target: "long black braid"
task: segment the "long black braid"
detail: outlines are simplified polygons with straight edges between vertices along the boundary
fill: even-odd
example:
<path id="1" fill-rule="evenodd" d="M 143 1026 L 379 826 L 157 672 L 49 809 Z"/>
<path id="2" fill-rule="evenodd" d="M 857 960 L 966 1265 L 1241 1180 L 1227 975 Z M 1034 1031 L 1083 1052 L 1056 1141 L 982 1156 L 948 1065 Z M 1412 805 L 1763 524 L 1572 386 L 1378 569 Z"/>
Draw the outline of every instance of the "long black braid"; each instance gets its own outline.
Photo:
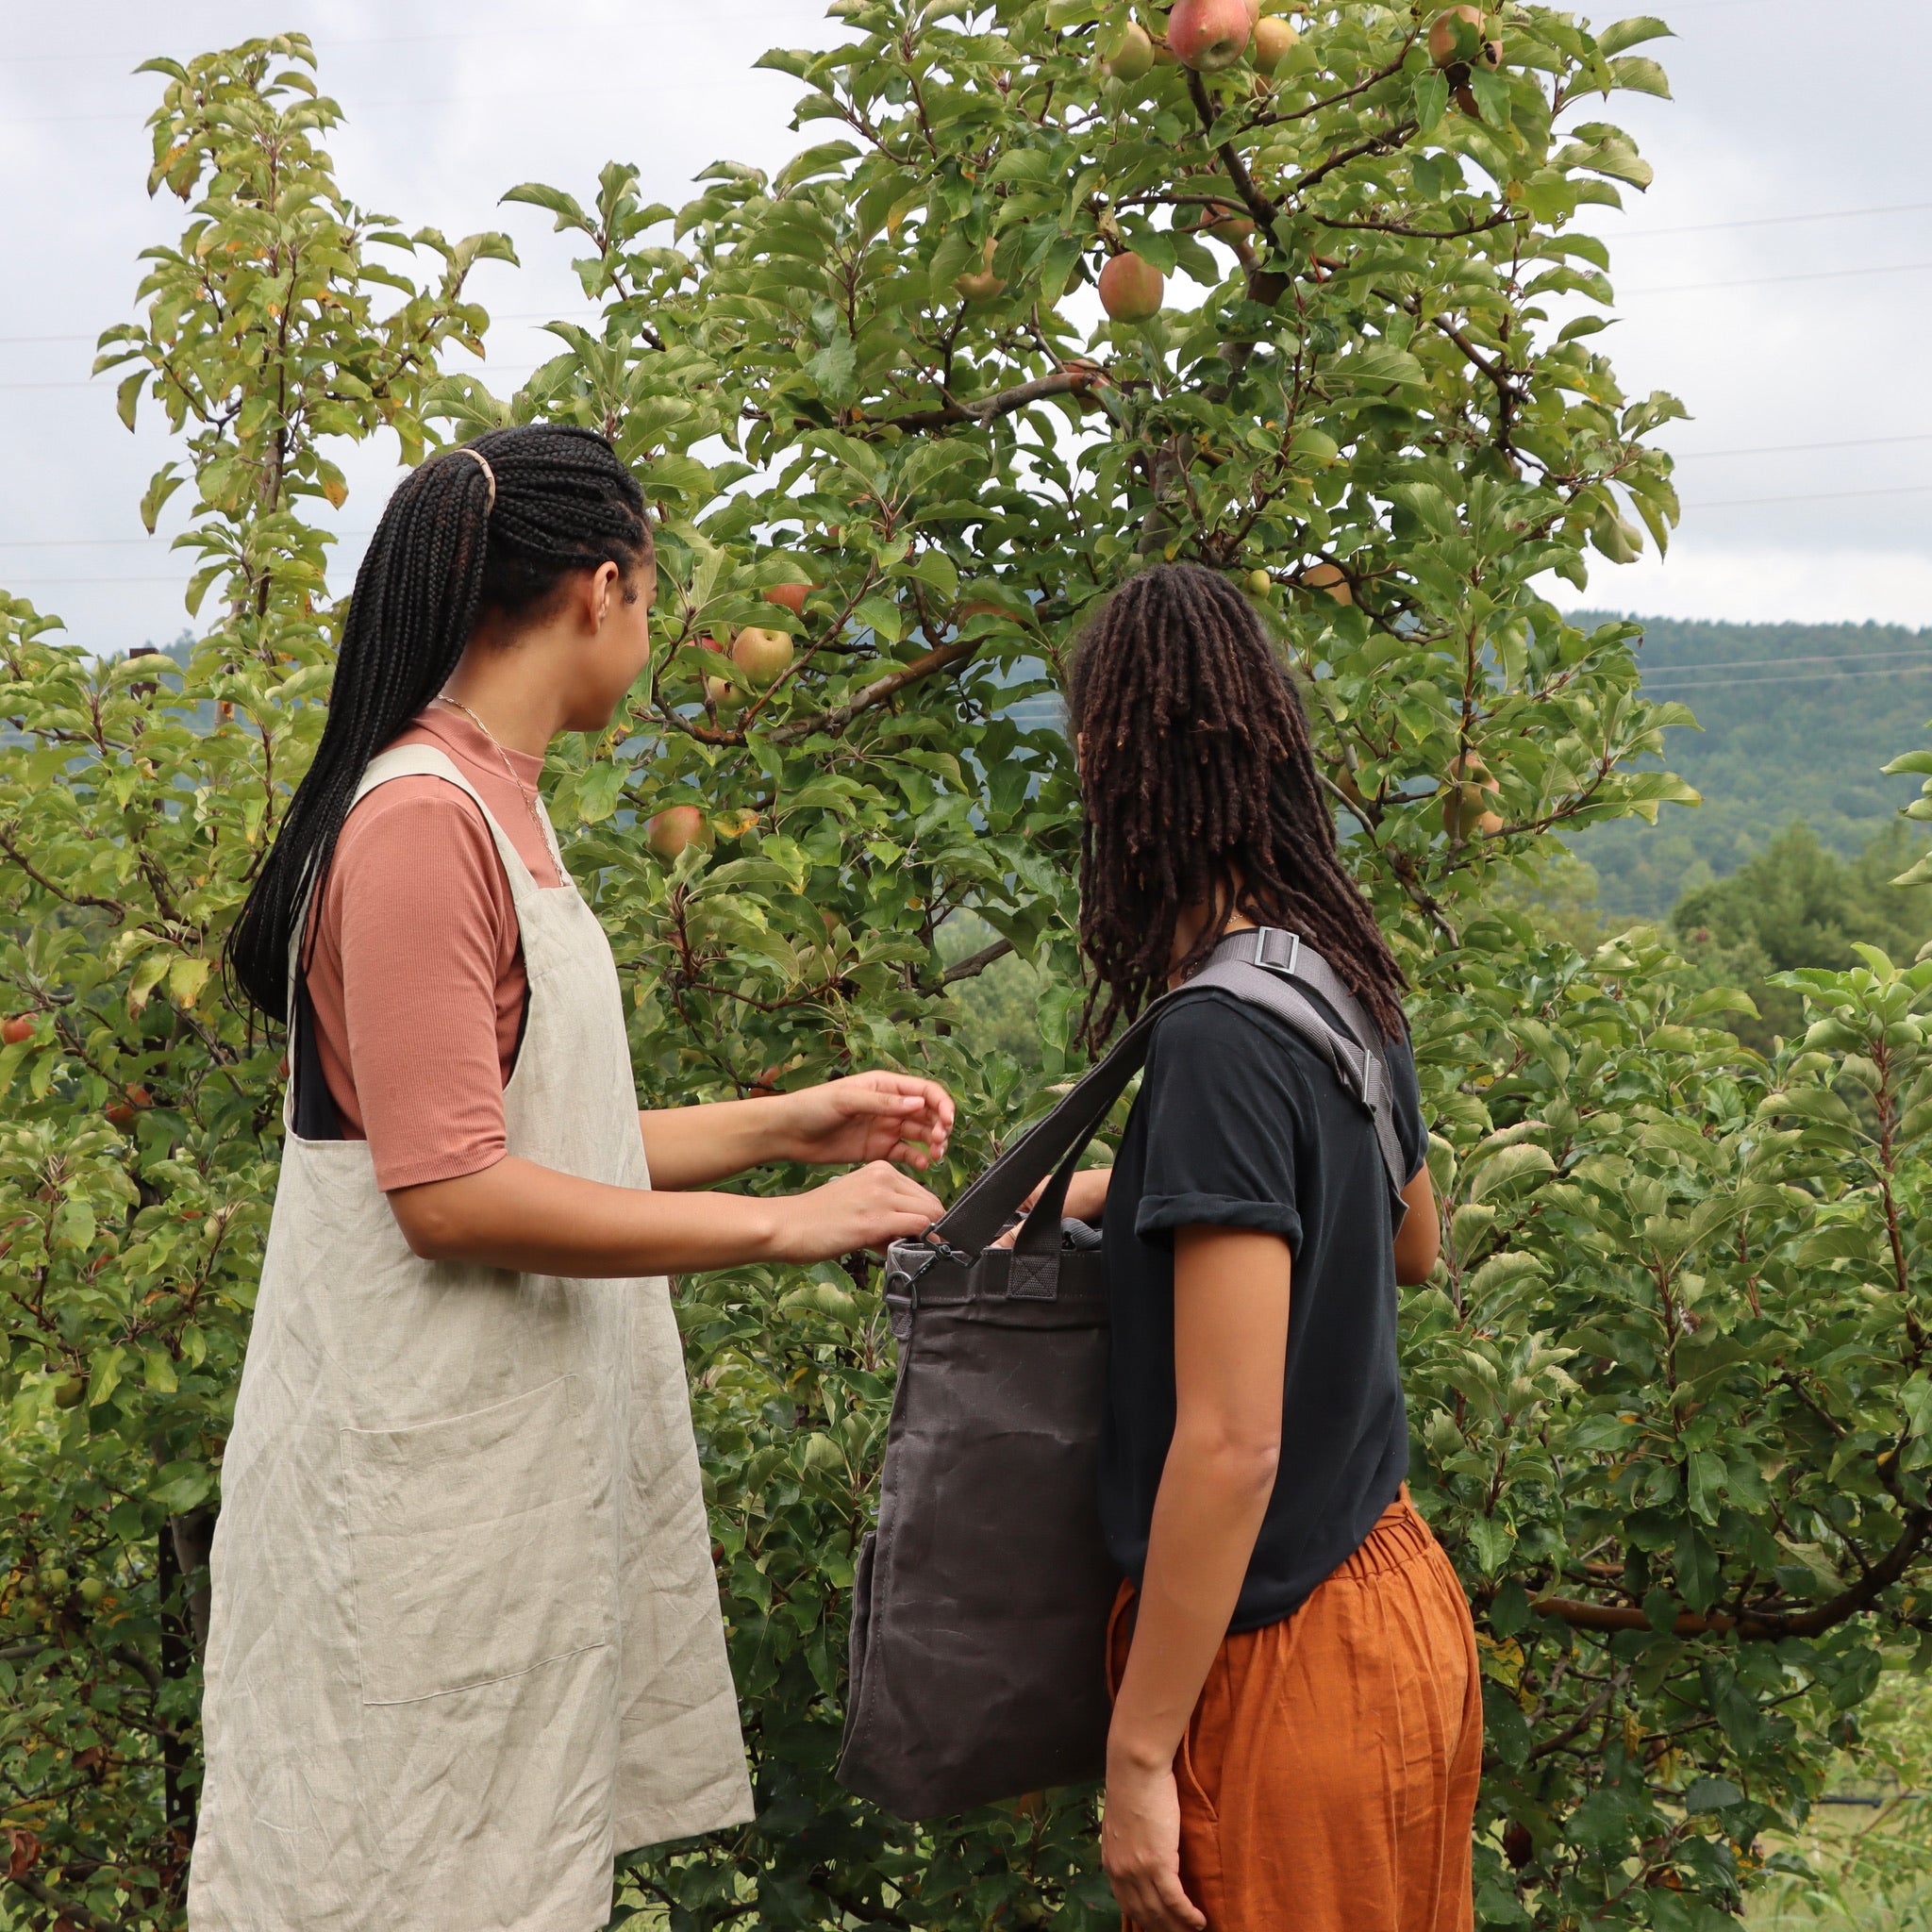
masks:
<path id="1" fill-rule="evenodd" d="M 1082 1025 L 1094 1047 L 1161 991 L 1176 964 L 1171 958 L 1179 915 L 1192 906 L 1219 907 L 1178 968 L 1185 974 L 1205 962 L 1234 911 L 1301 934 L 1327 959 L 1390 1038 L 1401 1032 L 1404 977 L 1362 894 L 1341 863 L 1301 702 L 1248 600 L 1222 576 L 1193 564 L 1159 564 L 1134 576 L 1109 597 L 1085 633 L 1073 662 L 1070 720 L 1079 738 L 1083 804 L 1080 939 L 1094 978 Z"/>
<path id="2" fill-rule="evenodd" d="M 512 619 L 532 614 L 566 575 L 615 562 L 630 597 L 654 549 L 638 484 L 601 435 L 570 426 L 523 425 L 489 432 L 464 447 L 485 458 L 490 470 L 457 449 L 419 467 L 392 492 L 357 575 L 338 658 L 325 725 L 313 762 L 298 787 L 227 943 L 227 966 L 246 996 L 265 1013 L 286 1022 L 290 949 L 312 883 L 319 892 L 364 768 L 444 686 L 480 616 L 492 611 Z"/>

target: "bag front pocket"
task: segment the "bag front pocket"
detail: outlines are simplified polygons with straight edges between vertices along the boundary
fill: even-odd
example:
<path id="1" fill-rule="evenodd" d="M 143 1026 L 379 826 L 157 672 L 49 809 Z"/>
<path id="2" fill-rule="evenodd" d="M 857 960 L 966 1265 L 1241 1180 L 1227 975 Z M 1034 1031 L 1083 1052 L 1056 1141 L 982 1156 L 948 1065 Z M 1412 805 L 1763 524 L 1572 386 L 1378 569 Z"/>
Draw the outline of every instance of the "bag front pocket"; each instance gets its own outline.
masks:
<path id="1" fill-rule="evenodd" d="M 582 1412 L 588 1394 L 576 1377 L 564 1376 L 511 1400 L 454 1418 L 395 1430 L 340 1430 L 363 1704 L 408 1702 L 517 1675 L 545 1662 L 610 1641 L 614 1624 L 614 1578 L 604 1524 L 608 1487 L 590 1457 Z"/>

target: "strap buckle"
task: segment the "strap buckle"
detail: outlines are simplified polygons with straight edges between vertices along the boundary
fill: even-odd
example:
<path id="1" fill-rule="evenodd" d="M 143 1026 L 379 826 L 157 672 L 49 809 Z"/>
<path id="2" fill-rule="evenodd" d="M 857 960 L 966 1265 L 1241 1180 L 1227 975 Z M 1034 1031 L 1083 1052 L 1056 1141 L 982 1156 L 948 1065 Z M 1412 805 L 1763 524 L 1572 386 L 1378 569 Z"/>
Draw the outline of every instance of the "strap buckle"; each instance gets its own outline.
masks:
<path id="1" fill-rule="evenodd" d="M 1298 934 L 1273 927 L 1257 928 L 1253 964 L 1293 976 L 1297 974 L 1302 940 Z"/>
<path id="2" fill-rule="evenodd" d="M 964 1269 L 970 1269 L 978 1257 L 950 1245 L 939 1232 L 941 1223 L 936 1221 L 929 1224 L 918 1238 L 919 1243 L 927 1250 L 924 1258 L 905 1278 L 908 1288 L 913 1288 L 938 1260 L 945 1259 Z"/>

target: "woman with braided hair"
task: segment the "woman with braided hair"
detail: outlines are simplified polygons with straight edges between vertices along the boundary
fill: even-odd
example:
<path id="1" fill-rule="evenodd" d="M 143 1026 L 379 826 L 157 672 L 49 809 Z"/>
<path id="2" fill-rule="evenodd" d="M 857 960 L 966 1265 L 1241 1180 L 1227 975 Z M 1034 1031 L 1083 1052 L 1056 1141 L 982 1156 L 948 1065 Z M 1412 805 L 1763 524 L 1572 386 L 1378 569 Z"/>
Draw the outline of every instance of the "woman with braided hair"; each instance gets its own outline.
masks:
<path id="1" fill-rule="evenodd" d="M 420 467 L 392 495 L 356 579 L 323 736 L 232 936 L 230 969 L 255 1005 L 290 1027 L 291 1071 L 281 1175 L 223 1480 L 206 1669 L 206 1771 L 189 1899 L 195 1932 L 591 1932 L 609 1917 L 615 1853 L 748 1820 L 751 1807 L 668 1275 L 768 1259 L 811 1262 L 921 1231 L 940 1204 L 893 1161 L 923 1168 L 944 1153 L 953 1107 L 931 1082 L 872 1073 L 789 1095 L 640 1113 L 611 950 L 563 865 L 537 788 L 546 746 L 561 731 L 602 732 L 647 661 L 655 557 L 639 487 L 602 437 L 569 427 L 496 430 Z M 774 1199 L 710 1191 L 714 1181 L 774 1160 L 860 1165 L 808 1193 Z"/>
<path id="2" fill-rule="evenodd" d="M 1130 1927 L 1156 1932 L 1465 1932 L 1472 1923 L 1470 1834 L 1481 1750 L 1480 1701 L 1470 1615 L 1453 1570 L 1407 1499 L 1407 1434 L 1394 1339 L 1398 1285 L 1427 1278 L 1439 1235 L 1398 964 L 1340 855 L 1299 699 L 1246 597 L 1208 569 L 1164 564 L 1136 575 L 1108 600 L 1078 649 L 1069 694 L 1084 793 L 1081 941 L 1092 976 L 1086 1021 L 1092 1043 L 1216 957 L 1257 955 L 1258 925 L 1299 937 L 1299 993 L 1384 1064 L 1406 1184 L 1399 1202 L 1374 1121 L 1304 1034 L 1264 1008 L 1207 987 L 1172 1005 L 1157 1025 L 1114 1169 L 1078 1174 L 1067 1212 L 1105 1225 L 1110 1330 L 1109 1391 L 1101 1491 L 1104 1529 L 1124 1581 L 1108 1647 L 1115 1705 L 1108 1744 L 1103 1859 Z"/>

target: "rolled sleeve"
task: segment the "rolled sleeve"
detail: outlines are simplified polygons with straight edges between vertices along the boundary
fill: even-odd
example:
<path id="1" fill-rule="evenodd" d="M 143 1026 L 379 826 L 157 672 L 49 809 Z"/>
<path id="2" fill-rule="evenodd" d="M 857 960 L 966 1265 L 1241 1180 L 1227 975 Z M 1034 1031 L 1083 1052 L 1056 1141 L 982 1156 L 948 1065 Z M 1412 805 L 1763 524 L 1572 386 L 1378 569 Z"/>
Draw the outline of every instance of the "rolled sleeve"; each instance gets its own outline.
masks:
<path id="1" fill-rule="evenodd" d="M 1279 1052 L 1257 1051 L 1257 1022 L 1240 1004 L 1213 995 L 1179 1006 L 1157 1029 L 1142 1091 L 1147 1113 L 1146 1174 L 1135 1219 L 1137 1236 L 1169 1248 L 1174 1228 L 1195 1225 L 1239 1228 L 1281 1236 L 1297 1253 L 1304 1230 L 1296 1191 L 1296 1143 L 1307 1104 L 1291 1061 Z"/>

